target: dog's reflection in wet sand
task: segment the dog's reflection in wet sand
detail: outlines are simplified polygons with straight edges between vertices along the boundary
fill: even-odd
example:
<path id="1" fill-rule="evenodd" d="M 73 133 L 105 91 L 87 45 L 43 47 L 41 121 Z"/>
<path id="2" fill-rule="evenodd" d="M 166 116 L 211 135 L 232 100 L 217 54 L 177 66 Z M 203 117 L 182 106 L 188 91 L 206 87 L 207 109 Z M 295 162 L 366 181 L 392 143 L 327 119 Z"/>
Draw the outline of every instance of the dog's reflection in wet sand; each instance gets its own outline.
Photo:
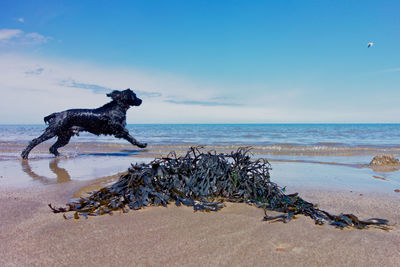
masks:
<path id="1" fill-rule="evenodd" d="M 70 181 L 71 177 L 67 171 L 67 170 L 58 166 L 60 159 L 61 158 L 53 158 L 49 163 L 49 168 L 57 177 L 57 183 L 61 183 Z M 31 177 L 36 180 L 39 180 L 44 183 L 50 183 L 51 179 L 45 176 L 39 175 L 33 171 L 27 160 L 21 160 L 22 170 Z"/>

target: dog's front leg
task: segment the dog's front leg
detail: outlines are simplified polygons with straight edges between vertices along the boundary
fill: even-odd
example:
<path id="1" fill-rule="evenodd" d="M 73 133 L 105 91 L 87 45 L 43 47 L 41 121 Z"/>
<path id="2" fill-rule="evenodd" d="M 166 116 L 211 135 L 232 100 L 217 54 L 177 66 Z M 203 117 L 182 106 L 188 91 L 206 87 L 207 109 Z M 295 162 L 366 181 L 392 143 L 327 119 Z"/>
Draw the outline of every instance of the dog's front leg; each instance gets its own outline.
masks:
<path id="1" fill-rule="evenodd" d="M 140 148 L 145 148 L 147 145 L 147 143 L 143 143 L 139 142 L 129 134 L 129 131 L 125 129 L 122 130 L 122 131 L 117 134 L 115 134 L 115 137 L 120 138 L 122 138 L 126 140 L 131 143 L 131 144 L 139 147 Z"/>

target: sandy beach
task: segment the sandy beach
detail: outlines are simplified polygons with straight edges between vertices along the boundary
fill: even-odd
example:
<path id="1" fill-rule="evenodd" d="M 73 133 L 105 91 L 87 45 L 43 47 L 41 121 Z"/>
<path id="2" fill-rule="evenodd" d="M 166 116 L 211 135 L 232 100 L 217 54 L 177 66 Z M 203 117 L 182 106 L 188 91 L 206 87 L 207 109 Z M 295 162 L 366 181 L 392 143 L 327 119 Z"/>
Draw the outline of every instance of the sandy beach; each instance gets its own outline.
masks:
<path id="1" fill-rule="evenodd" d="M 239 0 L 167 1 L 163 0 L 107 1 L 0 0 L 0 267 L 63 266 L 162 266 L 211 266 L 400 267 L 400 104 L 399 1 L 253 1 Z"/>
<path id="2" fill-rule="evenodd" d="M 46 154 L 45 147 L 38 149 L 27 163 L 16 158 L 19 147 L 5 149 L 3 144 L 3 155 L 0 194 L 1 207 L 0 246 L 0 266 L 82 265 L 93 266 L 101 264 L 107 266 L 117 265 L 140 266 L 178 265 L 191 266 L 272 266 L 276 265 L 287 266 L 397 266 L 400 259 L 400 194 L 393 191 L 398 185 L 394 178 L 398 172 L 377 173 L 370 169 L 328 164 L 321 164 L 306 162 L 292 162 L 272 161 L 272 180 L 282 186 L 287 185 L 288 192 L 298 192 L 306 200 L 318 204 L 320 208 L 333 213 L 352 213 L 363 219 L 376 217 L 388 219 L 393 226 L 390 232 L 375 229 L 361 230 L 351 229 L 339 230 L 327 225 L 317 227 L 311 219 L 301 216 L 288 224 L 263 222 L 263 210 L 244 204 L 227 203 L 226 207 L 215 213 L 195 212 L 189 207 L 177 207 L 171 203 L 167 208 L 151 207 L 125 214 L 119 213 L 77 220 L 65 220 L 61 214 L 53 214 L 47 205 L 63 206 L 74 197 L 114 181 L 129 167 L 129 162 L 141 162 L 149 160 L 165 148 L 150 147 L 145 152 L 129 150 L 125 147 L 105 146 L 99 148 L 95 145 L 83 147 L 71 145 L 63 152 L 68 155 L 68 149 L 78 149 L 79 153 L 96 154 L 91 156 L 62 157 L 57 160 Z M 378 183 L 388 185 L 379 190 L 373 190 Z M 301 183 L 301 177 L 309 177 L 308 183 Z M 348 178 L 348 183 L 342 181 L 340 177 Z M 386 179 L 373 179 L 373 175 Z M 175 150 L 184 149 L 175 146 Z M 323 181 L 317 182 L 318 176 Z"/>

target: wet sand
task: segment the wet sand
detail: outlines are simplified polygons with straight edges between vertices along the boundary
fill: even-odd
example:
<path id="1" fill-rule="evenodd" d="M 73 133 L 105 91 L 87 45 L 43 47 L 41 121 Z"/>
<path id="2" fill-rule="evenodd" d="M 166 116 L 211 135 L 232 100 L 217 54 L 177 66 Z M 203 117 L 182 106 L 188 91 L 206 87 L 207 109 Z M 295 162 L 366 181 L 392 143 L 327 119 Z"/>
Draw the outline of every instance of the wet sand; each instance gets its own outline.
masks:
<path id="1" fill-rule="evenodd" d="M 328 164 L 304 162 L 272 161 L 272 179 L 282 186 L 287 185 L 288 192 L 299 192 L 304 199 L 319 204 L 320 208 L 333 213 L 352 213 L 363 219 L 377 217 L 389 219 L 394 229 L 388 232 L 375 229 L 363 230 L 338 230 L 330 226 L 316 226 L 311 219 L 301 216 L 288 224 L 262 222 L 263 210 L 243 204 L 228 204 L 222 211 L 215 213 L 193 212 L 192 208 L 171 206 L 165 207 L 151 207 L 126 214 L 115 213 L 112 217 L 108 215 L 76 220 L 66 220 L 59 214 L 52 214 L 47 204 L 62 206 L 75 196 L 111 182 L 129 167 L 129 163 L 147 161 L 164 149 L 151 147 L 144 151 L 135 150 L 124 147 L 80 145 L 63 151 L 65 156 L 56 160 L 47 154 L 45 146 L 32 153 L 32 159 L 24 162 L 17 159 L 18 149 L 10 149 L 2 154 L 0 185 L 0 239 L 0 266 L 57 265 L 84 265 L 92 266 L 101 264 L 107 266 L 120 264 L 132 266 L 184 265 L 189 266 L 209 265 L 270 266 L 274 265 L 291 266 L 319 265 L 330 266 L 397 266 L 400 259 L 400 195 L 394 191 L 398 186 L 398 172 L 378 173 L 371 169 Z M 385 178 L 377 179 L 372 176 Z"/>

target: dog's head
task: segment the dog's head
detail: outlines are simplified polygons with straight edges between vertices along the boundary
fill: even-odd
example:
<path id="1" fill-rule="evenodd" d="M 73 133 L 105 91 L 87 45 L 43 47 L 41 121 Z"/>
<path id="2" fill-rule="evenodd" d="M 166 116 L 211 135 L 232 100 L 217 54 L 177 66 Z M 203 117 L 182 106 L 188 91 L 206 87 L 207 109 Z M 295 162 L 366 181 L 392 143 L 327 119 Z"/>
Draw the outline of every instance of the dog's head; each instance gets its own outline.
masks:
<path id="1" fill-rule="evenodd" d="M 142 101 L 142 100 L 138 98 L 134 92 L 130 89 L 128 87 L 128 89 L 121 91 L 115 90 L 107 95 L 107 96 L 112 98 L 113 100 L 122 102 L 123 103 L 130 106 L 137 106 L 141 105 Z"/>

